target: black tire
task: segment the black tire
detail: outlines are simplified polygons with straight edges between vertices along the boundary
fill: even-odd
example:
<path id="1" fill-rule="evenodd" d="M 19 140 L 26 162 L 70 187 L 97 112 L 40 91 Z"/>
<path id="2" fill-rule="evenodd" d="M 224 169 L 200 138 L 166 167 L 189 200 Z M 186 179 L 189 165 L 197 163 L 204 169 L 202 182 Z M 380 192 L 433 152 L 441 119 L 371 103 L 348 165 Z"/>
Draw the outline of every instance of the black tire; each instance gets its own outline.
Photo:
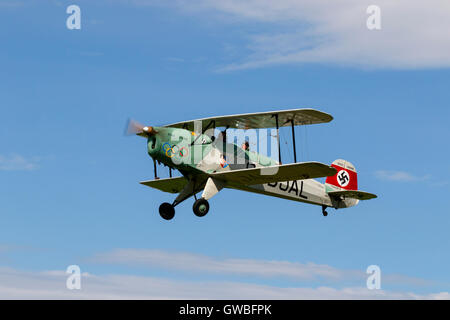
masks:
<path id="1" fill-rule="evenodd" d="M 327 210 L 326 212 L 327 206 L 323 205 L 322 205 L 322 213 L 325 218 L 328 214 Z"/>
<path id="2" fill-rule="evenodd" d="M 159 213 L 162 218 L 166 220 L 170 220 L 174 217 L 175 213 L 175 209 L 174 208 L 171 204 L 166 202 L 167 203 L 162 203 L 159 208 Z"/>
<path id="3" fill-rule="evenodd" d="M 208 213 L 209 209 L 209 205 L 208 201 L 202 198 L 200 198 L 194 202 L 193 209 L 194 214 L 199 217 L 203 217 L 204 216 Z"/>

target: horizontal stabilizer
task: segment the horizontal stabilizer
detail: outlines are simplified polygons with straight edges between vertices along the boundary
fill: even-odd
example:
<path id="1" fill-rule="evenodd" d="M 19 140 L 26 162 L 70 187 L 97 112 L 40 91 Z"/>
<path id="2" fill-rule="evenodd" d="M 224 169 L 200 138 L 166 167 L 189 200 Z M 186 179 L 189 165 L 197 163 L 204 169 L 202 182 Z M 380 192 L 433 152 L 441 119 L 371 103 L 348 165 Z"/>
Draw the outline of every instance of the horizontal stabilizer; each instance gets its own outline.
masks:
<path id="1" fill-rule="evenodd" d="M 368 200 L 373 199 L 378 197 L 374 194 L 372 194 L 367 192 L 355 190 L 345 190 L 341 191 L 334 191 L 328 192 L 329 197 L 342 198 L 340 197 L 348 198 L 352 198 L 360 200 Z"/>
<path id="2" fill-rule="evenodd" d="M 160 179 L 145 181 L 139 183 L 159 190 L 160 190 L 164 192 L 175 193 L 180 193 L 188 182 L 184 177 L 176 177 L 174 178 Z"/>
<path id="3" fill-rule="evenodd" d="M 314 178 L 325 177 L 336 174 L 336 170 L 328 165 L 317 162 L 305 162 L 303 163 L 297 163 L 275 166 L 264 167 L 243 169 L 213 173 L 209 175 L 216 179 L 224 181 L 229 186 L 243 186 L 263 184 L 307 179 Z"/>

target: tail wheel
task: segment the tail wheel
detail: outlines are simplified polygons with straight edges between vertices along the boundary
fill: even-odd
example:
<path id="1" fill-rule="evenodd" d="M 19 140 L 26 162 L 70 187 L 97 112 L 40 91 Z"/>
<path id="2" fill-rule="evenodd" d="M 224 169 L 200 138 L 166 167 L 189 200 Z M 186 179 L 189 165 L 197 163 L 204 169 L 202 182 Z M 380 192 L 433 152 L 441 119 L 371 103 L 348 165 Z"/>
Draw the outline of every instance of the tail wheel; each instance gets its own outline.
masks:
<path id="1" fill-rule="evenodd" d="M 209 205 L 208 201 L 202 198 L 200 198 L 194 202 L 193 209 L 194 214 L 199 217 L 203 217 L 204 216 L 208 213 L 209 209 Z"/>
<path id="2" fill-rule="evenodd" d="M 322 206 L 322 213 L 324 217 L 325 215 L 325 218 L 328 214 L 328 212 L 326 210 L 327 206 Z"/>
<path id="3" fill-rule="evenodd" d="M 175 210 L 173 206 L 169 203 L 165 202 L 166 203 L 162 203 L 159 208 L 159 213 L 162 218 L 166 220 L 170 220 L 174 217 L 175 213 Z"/>

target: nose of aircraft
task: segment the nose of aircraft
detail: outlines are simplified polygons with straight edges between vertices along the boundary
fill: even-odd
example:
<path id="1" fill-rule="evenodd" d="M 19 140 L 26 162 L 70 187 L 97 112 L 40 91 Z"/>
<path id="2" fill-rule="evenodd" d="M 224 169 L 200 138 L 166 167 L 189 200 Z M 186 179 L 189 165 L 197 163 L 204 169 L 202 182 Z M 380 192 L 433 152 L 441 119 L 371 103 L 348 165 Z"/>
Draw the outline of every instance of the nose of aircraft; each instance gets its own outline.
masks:
<path id="1" fill-rule="evenodd" d="M 154 135 L 158 132 L 151 126 L 145 126 L 136 121 L 132 119 L 129 119 L 126 126 L 125 131 L 125 136 L 134 135 L 147 136 Z"/>
<path id="2" fill-rule="evenodd" d="M 157 131 L 151 126 L 146 126 L 142 128 L 142 131 L 149 135 L 153 135 L 157 133 Z"/>

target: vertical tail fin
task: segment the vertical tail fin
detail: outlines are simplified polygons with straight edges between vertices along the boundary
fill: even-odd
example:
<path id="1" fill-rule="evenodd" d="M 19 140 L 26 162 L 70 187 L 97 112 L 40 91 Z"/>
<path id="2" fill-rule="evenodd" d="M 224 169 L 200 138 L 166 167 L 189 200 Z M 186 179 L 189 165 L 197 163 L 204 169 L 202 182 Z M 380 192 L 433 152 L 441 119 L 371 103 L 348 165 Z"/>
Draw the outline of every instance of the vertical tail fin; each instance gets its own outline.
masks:
<path id="1" fill-rule="evenodd" d="M 334 161 L 331 165 L 333 167 L 337 170 L 337 174 L 333 176 L 327 177 L 325 183 L 327 191 L 344 190 L 358 190 L 357 173 L 355 167 L 349 162 L 345 160 L 339 159 Z"/>

